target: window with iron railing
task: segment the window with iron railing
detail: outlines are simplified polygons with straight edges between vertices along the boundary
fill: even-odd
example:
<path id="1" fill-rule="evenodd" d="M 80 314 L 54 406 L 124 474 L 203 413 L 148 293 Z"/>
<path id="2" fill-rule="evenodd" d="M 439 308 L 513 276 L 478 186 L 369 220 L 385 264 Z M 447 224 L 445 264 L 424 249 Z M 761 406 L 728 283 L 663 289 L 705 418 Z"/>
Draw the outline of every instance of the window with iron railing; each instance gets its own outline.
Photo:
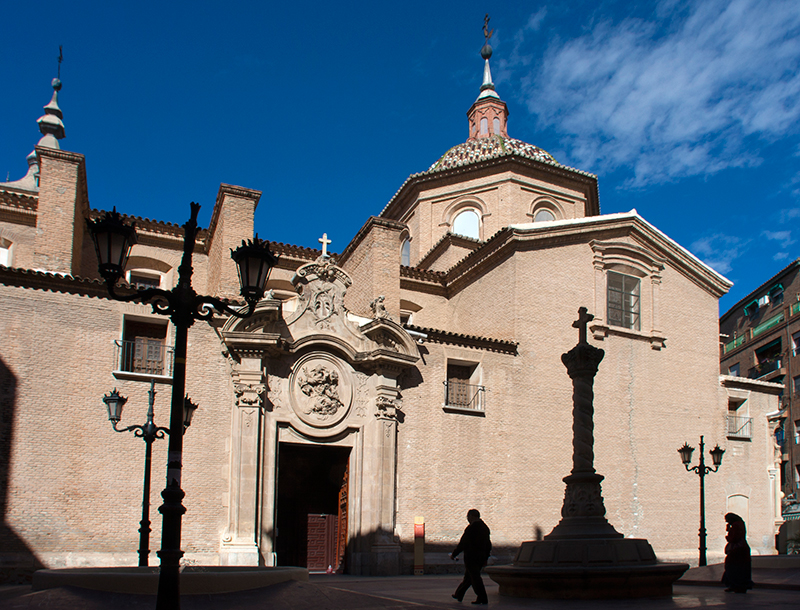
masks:
<path id="1" fill-rule="evenodd" d="M 444 382 L 445 390 L 445 407 L 484 412 L 484 399 L 485 387 L 481 385 L 476 385 L 452 379 Z"/>
<path id="2" fill-rule="evenodd" d="M 173 347 L 165 345 L 162 340 L 139 337 L 131 341 L 119 340 L 115 341 L 116 353 L 115 360 L 118 364 L 120 371 L 147 375 L 172 376 L 173 370 Z"/>
<path id="3" fill-rule="evenodd" d="M 727 415 L 727 434 L 728 438 L 737 439 L 752 439 L 752 418 L 748 417 L 733 415 Z"/>

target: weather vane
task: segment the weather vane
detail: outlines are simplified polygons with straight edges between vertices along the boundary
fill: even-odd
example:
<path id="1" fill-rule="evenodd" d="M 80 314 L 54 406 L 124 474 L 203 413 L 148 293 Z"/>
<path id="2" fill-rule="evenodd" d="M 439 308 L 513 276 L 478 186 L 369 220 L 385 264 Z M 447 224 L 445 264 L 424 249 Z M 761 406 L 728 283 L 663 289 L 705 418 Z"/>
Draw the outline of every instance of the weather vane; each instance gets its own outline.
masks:
<path id="1" fill-rule="evenodd" d="M 488 29 L 488 26 L 490 19 L 488 12 L 485 16 L 483 30 L 486 44 L 488 44 L 489 39 L 493 36 L 493 29 L 491 30 Z"/>
<path id="2" fill-rule="evenodd" d="M 58 69 L 58 74 L 57 76 L 60 80 L 60 70 L 61 64 L 63 60 L 63 45 L 59 45 Z"/>

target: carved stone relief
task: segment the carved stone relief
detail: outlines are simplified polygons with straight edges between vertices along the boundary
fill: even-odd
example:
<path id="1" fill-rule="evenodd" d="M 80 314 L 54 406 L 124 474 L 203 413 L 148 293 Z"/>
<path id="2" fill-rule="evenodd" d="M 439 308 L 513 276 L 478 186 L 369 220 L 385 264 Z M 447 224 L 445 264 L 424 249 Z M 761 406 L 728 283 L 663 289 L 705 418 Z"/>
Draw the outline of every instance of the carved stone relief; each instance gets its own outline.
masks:
<path id="1" fill-rule="evenodd" d="M 333 356 L 325 353 L 316 353 L 304 357 L 295 364 L 289 380 L 289 386 L 292 408 L 297 416 L 307 424 L 317 427 L 327 427 L 335 425 L 345 418 L 353 402 L 353 376 L 348 366 Z"/>

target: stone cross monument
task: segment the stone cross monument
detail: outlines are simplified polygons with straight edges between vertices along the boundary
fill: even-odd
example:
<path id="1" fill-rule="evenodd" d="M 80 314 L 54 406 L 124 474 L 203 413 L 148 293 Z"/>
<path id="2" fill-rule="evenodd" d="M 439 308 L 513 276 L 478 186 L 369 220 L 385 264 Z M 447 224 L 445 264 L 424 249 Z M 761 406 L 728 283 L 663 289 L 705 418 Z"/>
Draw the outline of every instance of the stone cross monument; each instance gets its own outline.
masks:
<path id="1" fill-rule="evenodd" d="M 563 479 L 566 487 L 560 522 L 543 540 L 523 542 L 512 565 L 487 567 L 486 571 L 492 579 L 499 583 L 501 595 L 537 598 L 628 598 L 672 595 L 672 584 L 689 568 L 687 564 L 658 562 L 651 546 L 645 539 L 625 538 L 607 521 L 600 482 L 605 478 L 594 470 L 593 382 L 605 352 L 587 342 L 587 325 L 594 317 L 581 306 L 578 319 L 572 325 L 579 330 L 579 343 L 561 357 L 573 384 L 573 465 L 571 473 Z"/>

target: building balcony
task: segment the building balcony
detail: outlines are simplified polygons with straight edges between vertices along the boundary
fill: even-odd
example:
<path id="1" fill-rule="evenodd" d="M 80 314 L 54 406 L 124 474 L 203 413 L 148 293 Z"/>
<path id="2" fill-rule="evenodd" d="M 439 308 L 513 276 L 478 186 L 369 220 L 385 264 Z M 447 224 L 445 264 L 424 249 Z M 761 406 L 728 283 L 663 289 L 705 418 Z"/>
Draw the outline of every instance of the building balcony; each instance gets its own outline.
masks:
<path id="1" fill-rule="evenodd" d="M 143 378 L 150 379 L 155 377 L 164 380 L 171 379 L 173 374 L 174 347 L 167 346 L 160 340 L 138 340 L 132 341 L 115 340 L 115 361 L 117 368 L 114 372 L 116 377 L 125 378 Z"/>
<path id="2" fill-rule="evenodd" d="M 763 361 L 750 369 L 748 373 L 748 378 L 753 379 L 760 379 L 767 376 L 772 373 L 781 369 L 781 358 L 771 358 Z"/>
<path id="3" fill-rule="evenodd" d="M 445 401 L 444 405 L 445 409 L 465 412 L 484 413 L 484 402 L 485 386 L 477 385 L 451 380 L 444 382 L 445 388 Z"/>
<path id="4" fill-rule="evenodd" d="M 752 437 L 752 418 L 732 415 L 727 415 L 727 437 L 731 439 L 745 439 L 750 440 Z"/>

